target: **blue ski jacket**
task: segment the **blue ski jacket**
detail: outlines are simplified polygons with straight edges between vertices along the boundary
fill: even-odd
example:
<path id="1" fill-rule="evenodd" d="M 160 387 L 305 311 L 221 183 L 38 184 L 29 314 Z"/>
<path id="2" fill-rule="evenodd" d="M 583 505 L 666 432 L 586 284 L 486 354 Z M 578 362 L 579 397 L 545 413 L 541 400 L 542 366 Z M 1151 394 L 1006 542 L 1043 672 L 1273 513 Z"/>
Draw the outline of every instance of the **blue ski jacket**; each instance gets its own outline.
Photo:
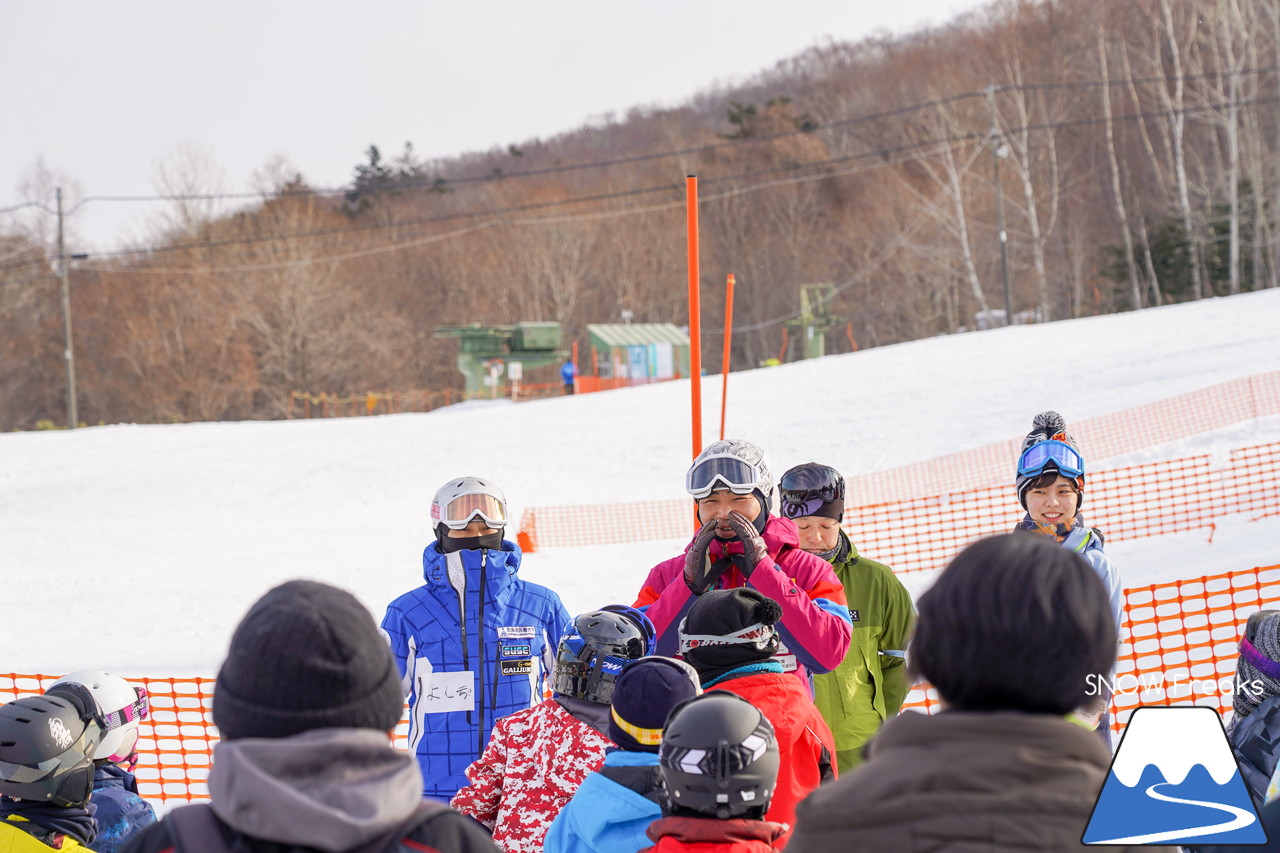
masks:
<path id="1" fill-rule="evenodd" d="M 613 750 L 606 754 L 603 769 L 588 775 L 573 797 L 551 824 L 544 845 L 544 853 L 631 853 L 651 845 L 645 831 L 652 822 L 661 816 L 661 808 L 656 800 L 609 778 L 610 768 L 639 768 L 658 767 L 659 754 Z"/>
<path id="2" fill-rule="evenodd" d="M 98 825 L 98 832 L 92 844 L 95 853 L 114 853 L 136 834 L 157 821 L 153 806 L 139 795 L 135 776 L 117 765 L 106 763 L 95 768 L 91 801 L 95 808 L 94 817 Z"/>
<path id="3" fill-rule="evenodd" d="M 416 753 L 424 781 L 424 796 L 446 802 L 468 783 L 464 770 L 482 754 L 497 719 L 539 703 L 543 697 L 543 676 L 552 669 L 557 645 L 569 616 L 555 591 L 516 577 L 522 554 L 514 543 L 504 540 L 500 549 L 475 549 L 442 554 L 433 542 L 423 552 L 424 584 L 389 603 L 381 625 L 395 658 L 409 706 L 409 749 Z"/>

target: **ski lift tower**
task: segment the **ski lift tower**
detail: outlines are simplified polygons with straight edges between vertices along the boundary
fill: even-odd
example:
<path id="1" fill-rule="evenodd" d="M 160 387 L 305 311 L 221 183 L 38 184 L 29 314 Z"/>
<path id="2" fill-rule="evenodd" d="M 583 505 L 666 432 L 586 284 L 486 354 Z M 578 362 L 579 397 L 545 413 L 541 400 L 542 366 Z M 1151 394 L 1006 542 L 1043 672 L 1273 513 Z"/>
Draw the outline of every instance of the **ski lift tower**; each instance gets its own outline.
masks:
<path id="1" fill-rule="evenodd" d="M 784 326 L 789 336 L 793 335 L 801 338 L 803 342 L 803 359 L 825 356 L 825 336 L 828 331 L 846 322 L 845 318 L 833 316 L 830 312 L 830 306 L 836 293 L 835 285 L 831 283 L 804 284 L 800 288 L 800 300 L 801 306 L 799 316 L 786 322 Z"/>
<path id="2" fill-rule="evenodd" d="M 440 326 L 435 329 L 435 337 L 457 337 L 460 341 L 456 364 L 465 379 L 465 398 L 470 399 L 484 396 L 495 397 L 508 395 L 508 384 L 519 383 L 524 377 L 526 369 L 562 363 L 569 355 L 561 346 L 561 328 L 557 322 L 521 322 L 511 326 L 482 326 L 478 323 L 465 326 Z M 509 383 L 501 381 L 505 372 Z"/>

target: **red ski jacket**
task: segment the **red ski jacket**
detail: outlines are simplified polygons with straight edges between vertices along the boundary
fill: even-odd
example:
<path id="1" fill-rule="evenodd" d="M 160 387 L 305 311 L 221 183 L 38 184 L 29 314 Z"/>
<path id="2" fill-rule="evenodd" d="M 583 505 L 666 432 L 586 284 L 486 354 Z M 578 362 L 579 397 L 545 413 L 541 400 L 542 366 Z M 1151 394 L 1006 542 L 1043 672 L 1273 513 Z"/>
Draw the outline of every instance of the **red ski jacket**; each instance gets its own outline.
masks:
<path id="1" fill-rule="evenodd" d="M 796 679 L 782 673 L 756 673 L 719 682 L 709 689 L 736 693 L 756 705 L 773 726 L 778 746 L 780 763 L 777 786 L 765 816 L 766 820 L 786 825 L 787 831 L 777 846 L 784 846 L 795 823 L 796 806 L 823 782 L 836 778 L 835 739 L 829 727 L 804 688 Z"/>

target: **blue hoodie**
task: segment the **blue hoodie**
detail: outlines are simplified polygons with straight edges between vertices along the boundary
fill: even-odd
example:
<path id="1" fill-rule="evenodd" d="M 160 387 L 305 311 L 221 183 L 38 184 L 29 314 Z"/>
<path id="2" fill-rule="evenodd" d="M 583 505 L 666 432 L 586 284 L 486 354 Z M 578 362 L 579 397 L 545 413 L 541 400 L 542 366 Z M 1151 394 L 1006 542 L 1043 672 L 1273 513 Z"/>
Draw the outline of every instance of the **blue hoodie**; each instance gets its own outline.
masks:
<path id="1" fill-rule="evenodd" d="M 605 771 L 598 771 L 587 776 L 573 797 L 551 824 L 544 843 L 544 853 L 630 853 L 652 845 L 645 831 L 652 822 L 661 816 L 661 808 L 657 801 L 608 778 Z M 653 753 L 612 750 L 605 755 L 604 768 L 655 767 L 659 765 L 659 754 Z"/>
<path id="2" fill-rule="evenodd" d="M 433 542 L 423 552 L 424 584 L 391 602 L 381 623 L 401 674 L 410 709 L 409 747 L 416 753 L 424 781 L 424 796 L 446 802 L 468 782 L 464 770 L 481 755 L 497 719 L 536 704 L 543 699 L 543 675 L 552 670 L 557 644 L 570 617 L 555 592 L 516 577 L 522 554 L 514 543 L 503 540 L 500 549 L 474 549 L 442 554 Z"/>

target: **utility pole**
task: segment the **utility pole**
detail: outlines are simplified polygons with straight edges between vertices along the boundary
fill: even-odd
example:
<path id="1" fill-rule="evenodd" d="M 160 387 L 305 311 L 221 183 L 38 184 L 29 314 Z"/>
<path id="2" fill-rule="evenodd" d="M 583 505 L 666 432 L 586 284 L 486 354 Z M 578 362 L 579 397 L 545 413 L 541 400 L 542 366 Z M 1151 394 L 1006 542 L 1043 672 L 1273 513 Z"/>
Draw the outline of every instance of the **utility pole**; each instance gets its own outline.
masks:
<path id="1" fill-rule="evenodd" d="M 1007 254 L 1007 236 L 1004 219 L 1003 198 L 1000 175 L 1000 162 L 1008 153 L 1008 149 L 1002 141 L 998 125 L 994 96 L 995 88 L 993 84 L 986 87 L 991 118 L 991 128 L 989 133 L 990 145 L 993 154 L 996 214 L 1006 315 L 1006 325 L 1012 325 L 1013 316 Z"/>
<path id="2" fill-rule="evenodd" d="M 64 237 L 62 197 L 62 191 L 59 187 L 56 192 L 58 228 L 58 253 L 62 308 L 64 317 L 64 330 L 65 344 L 64 355 L 67 377 L 67 429 L 75 429 L 78 424 L 74 357 L 67 257 L 65 250 Z"/>

